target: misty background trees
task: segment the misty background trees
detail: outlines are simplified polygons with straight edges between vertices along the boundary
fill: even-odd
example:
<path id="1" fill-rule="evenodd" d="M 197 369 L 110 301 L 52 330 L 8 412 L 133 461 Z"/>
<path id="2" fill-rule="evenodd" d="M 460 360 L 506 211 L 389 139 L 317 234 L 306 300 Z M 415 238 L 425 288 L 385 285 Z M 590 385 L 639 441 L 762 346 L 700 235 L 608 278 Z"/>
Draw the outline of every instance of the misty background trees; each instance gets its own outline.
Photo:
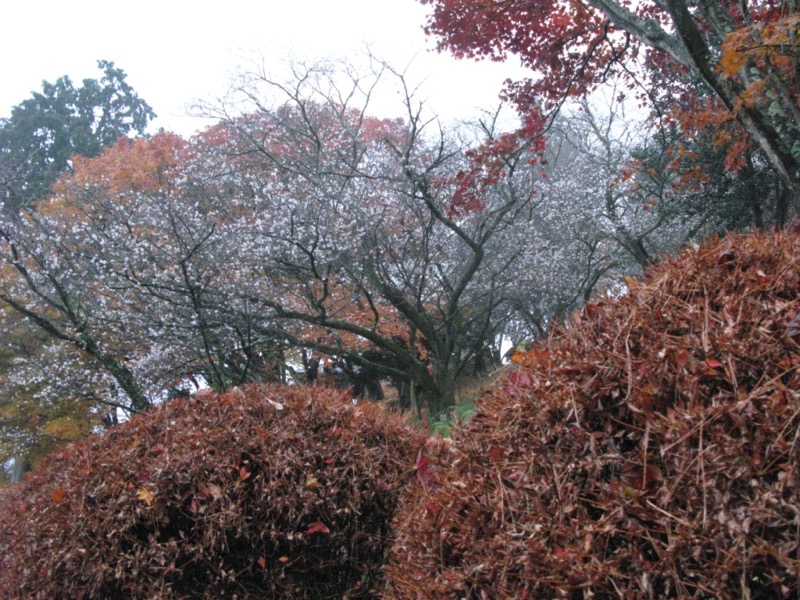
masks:
<path id="1" fill-rule="evenodd" d="M 314 383 L 325 371 L 357 395 L 378 399 L 388 384 L 397 406 L 434 416 L 454 407 L 457 385 L 500 366 L 504 349 L 548 334 L 549 327 L 598 294 L 624 294 L 624 280 L 675 249 L 714 232 L 782 224 L 797 210 L 790 183 L 760 144 L 738 145 L 736 121 L 711 118 L 712 86 L 687 95 L 699 75 L 691 69 L 671 71 L 684 54 L 667 52 L 669 60 L 648 57 L 652 81 L 664 83 L 645 94 L 619 69 L 624 54 L 600 57 L 614 68 L 575 87 L 537 98 L 535 85 L 510 87 L 513 103 L 478 114 L 473 122 L 447 123 L 438 118 L 403 72 L 372 57 L 360 67 L 342 63 L 295 64 L 281 76 L 264 69 L 243 73 L 227 99 L 204 107 L 216 122 L 187 139 L 168 132 L 144 134 L 154 111 L 125 83 L 125 72 L 101 60 L 102 77 L 75 88 L 67 76 L 47 84 L 0 123 L 0 324 L 4 341 L 0 358 L 0 463 L 33 462 L 54 445 L 112 425 L 118 417 L 208 386 L 221 390 L 251 382 Z M 456 27 L 445 12 L 434 12 L 434 32 Z"/>

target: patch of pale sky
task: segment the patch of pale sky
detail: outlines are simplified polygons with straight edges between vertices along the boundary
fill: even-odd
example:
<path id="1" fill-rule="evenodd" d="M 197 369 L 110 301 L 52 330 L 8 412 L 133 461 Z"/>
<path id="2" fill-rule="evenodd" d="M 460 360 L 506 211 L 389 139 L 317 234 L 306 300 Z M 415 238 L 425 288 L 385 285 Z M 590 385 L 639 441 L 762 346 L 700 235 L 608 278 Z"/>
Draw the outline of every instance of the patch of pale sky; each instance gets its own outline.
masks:
<path id="1" fill-rule="evenodd" d="M 434 50 L 435 42 L 422 32 L 428 9 L 414 0 L 237 0 L 193 2 L 182 0 L 141 0 L 135 3 L 119 3 L 106 0 L 74 0 L 70 2 L 47 0 L 36 2 L 10 2 L 0 10 L 5 26 L 0 41 L 0 117 L 10 116 L 11 108 L 41 89 L 41 83 L 67 74 L 76 85 L 83 79 L 98 77 L 97 59 L 111 60 L 128 74 L 128 81 L 159 115 L 153 125 L 187 135 L 208 124 L 202 119 L 190 116 L 190 107 L 198 101 L 211 101 L 226 94 L 232 78 L 257 54 L 264 58 L 267 69 L 291 56 L 311 60 L 333 58 L 358 60 L 367 45 L 374 54 L 401 69 L 411 64 L 408 74 L 411 84 L 421 84 L 420 97 L 426 99 L 431 110 L 448 120 L 475 117 L 481 109 L 496 107 L 504 79 L 524 75 L 515 64 L 460 61 Z"/>

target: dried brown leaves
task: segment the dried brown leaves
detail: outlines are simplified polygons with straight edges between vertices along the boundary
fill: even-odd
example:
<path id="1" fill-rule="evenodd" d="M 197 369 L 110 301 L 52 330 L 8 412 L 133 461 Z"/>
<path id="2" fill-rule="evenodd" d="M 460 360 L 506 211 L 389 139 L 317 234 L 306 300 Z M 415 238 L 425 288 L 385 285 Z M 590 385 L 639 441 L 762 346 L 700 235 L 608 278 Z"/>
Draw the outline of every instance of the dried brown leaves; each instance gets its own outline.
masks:
<path id="1" fill-rule="evenodd" d="M 401 488 L 413 474 L 411 467 L 420 443 L 413 430 L 398 417 L 370 404 L 354 406 L 333 392 L 306 388 L 254 387 L 219 396 L 207 393 L 194 400 L 177 400 L 52 457 L 18 489 L 4 496 L 0 522 L 0 597 L 50 598 L 267 597 L 370 597 L 379 583 L 388 527 Z"/>
<path id="2" fill-rule="evenodd" d="M 800 596 L 800 247 L 800 237 L 795 233 L 738 235 L 687 252 L 654 268 L 622 298 L 592 303 L 542 345 L 519 358 L 520 370 L 481 398 L 475 417 L 454 434 L 454 443 L 426 448 L 428 485 L 412 484 L 395 521 L 396 535 L 387 572 L 389 598 L 659 597 L 770 598 Z"/>

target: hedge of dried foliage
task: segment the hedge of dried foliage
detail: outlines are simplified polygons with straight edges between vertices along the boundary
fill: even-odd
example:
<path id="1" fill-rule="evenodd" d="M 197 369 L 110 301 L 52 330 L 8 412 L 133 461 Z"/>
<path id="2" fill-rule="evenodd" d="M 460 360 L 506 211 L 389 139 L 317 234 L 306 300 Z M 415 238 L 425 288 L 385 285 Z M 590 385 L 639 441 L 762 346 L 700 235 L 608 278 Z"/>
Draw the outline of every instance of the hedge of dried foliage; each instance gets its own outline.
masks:
<path id="1" fill-rule="evenodd" d="M 315 598 L 370 597 L 381 583 L 380 572 L 391 518 L 401 489 L 413 472 L 409 467 L 420 444 L 414 431 L 399 417 L 370 404 L 355 406 L 334 392 L 305 388 L 254 387 L 220 396 L 210 393 L 193 400 L 177 400 L 55 455 L 27 479 L 23 487 L 4 497 L 0 514 L 0 598 Z"/>
<path id="2" fill-rule="evenodd" d="M 717 241 L 656 266 L 622 298 L 592 303 L 542 345 L 519 357 L 520 369 L 480 400 L 475 418 L 453 434 L 453 442 L 430 445 L 417 462 L 418 478 L 402 501 L 396 519 L 386 596 L 390 598 L 664 598 L 800 598 L 800 236 L 795 233 L 744 235 Z"/>

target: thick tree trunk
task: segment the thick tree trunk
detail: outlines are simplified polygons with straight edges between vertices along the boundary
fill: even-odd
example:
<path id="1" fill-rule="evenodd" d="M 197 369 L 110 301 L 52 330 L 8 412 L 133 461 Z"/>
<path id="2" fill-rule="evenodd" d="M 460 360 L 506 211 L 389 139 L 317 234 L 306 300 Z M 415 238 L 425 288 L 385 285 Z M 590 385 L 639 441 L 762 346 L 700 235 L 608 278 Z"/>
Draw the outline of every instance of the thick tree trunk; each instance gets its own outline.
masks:
<path id="1" fill-rule="evenodd" d="M 23 479 L 25 474 L 31 470 L 31 464 L 25 457 L 18 456 L 13 459 L 13 468 L 10 481 L 12 484 L 21 482 Z"/>
<path id="2" fill-rule="evenodd" d="M 4 295 L 0 299 L 41 329 L 55 338 L 63 341 L 77 348 L 97 360 L 111 375 L 120 387 L 128 396 L 131 402 L 130 408 L 135 412 L 141 412 L 151 408 L 151 403 L 130 370 L 111 356 L 101 351 L 99 345 L 96 340 L 84 331 L 76 337 L 67 334 L 62 331 L 45 316 L 34 312 L 12 298 Z M 71 315 L 67 315 L 80 330 L 81 325 L 78 319 Z M 12 265 L 25 275 L 24 268 Z"/>
<path id="3" fill-rule="evenodd" d="M 455 377 L 451 369 L 446 366 L 434 367 L 433 372 L 421 382 L 418 401 L 421 407 L 427 408 L 430 417 L 435 417 L 454 407 L 455 403 Z"/>
<path id="4" fill-rule="evenodd" d="M 128 395 L 131 403 L 131 409 L 135 412 L 142 412 L 148 410 L 152 405 L 140 386 L 132 372 L 126 367 L 122 365 L 112 358 L 102 353 L 92 354 L 109 372 L 123 391 Z"/>
<path id="5" fill-rule="evenodd" d="M 120 387 L 129 397 L 131 404 L 131 409 L 135 412 L 142 412 L 150 408 L 152 405 L 133 374 L 125 365 L 121 364 L 115 359 L 101 351 L 96 341 L 91 337 L 83 335 L 78 345 L 81 349 L 94 358 L 110 373 Z"/>

